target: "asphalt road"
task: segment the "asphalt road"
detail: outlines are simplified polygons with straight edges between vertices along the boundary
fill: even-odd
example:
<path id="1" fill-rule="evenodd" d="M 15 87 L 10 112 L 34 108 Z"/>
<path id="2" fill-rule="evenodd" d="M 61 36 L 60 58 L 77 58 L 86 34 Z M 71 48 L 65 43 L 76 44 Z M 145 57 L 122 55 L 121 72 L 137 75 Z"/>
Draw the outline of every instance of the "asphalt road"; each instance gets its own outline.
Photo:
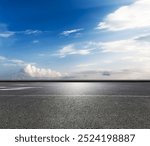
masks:
<path id="1" fill-rule="evenodd" d="M 0 82 L 0 128 L 19 129 L 62 129 L 79 129 L 77 128 L 86 129 L 101 129 L 105 128 L 111 129 L 113 128 L 118 129 L 150 129 L 150 82 L 114 82 L 84 83 L 77 82 L 67 83 L 63 82 L 59 83 L 47 82 L 44 83 L 40 82 L 12 82 L 10 83 Z"/>

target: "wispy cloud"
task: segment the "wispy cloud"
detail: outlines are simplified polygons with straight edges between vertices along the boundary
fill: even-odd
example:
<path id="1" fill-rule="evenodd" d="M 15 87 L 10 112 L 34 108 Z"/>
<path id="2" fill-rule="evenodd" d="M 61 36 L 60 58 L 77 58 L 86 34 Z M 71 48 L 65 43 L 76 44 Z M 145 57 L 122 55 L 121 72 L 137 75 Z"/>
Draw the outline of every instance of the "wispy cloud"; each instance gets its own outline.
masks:
<path id="1" fill-rule="evenodd" d="M 54 54 L 62 58 L 70 55 L 83 55 L 81 56 L 89 55 L 91 53 L 92 49 L 77 49 L 74 44 L 69 44 L 71 45 L 68 45 L 59 50 L 57 54 Z"/>
<path id="2" fill-rule="evenodd" d="M 35 44 L 39 43 L 39 40 L 33 40 L 32 43 Z"/>
<path id="3" fill-rule="evenodd" d="M 125 69 L 109 70 L 100 69 L 94 70 L 89 70 L 77 72 L 73 72 L 68 74 L 69 75 L 64 78 L 71 79 L 81 79 L 85 80 L 87 79 L 104 80 L 113 80 L 111 79 L 120 80 L 135 80 L 139 79 L 140 80 L 145 79 L 149 79 L 150 77 L 150 68 L 143 68 L 143 70 L 135 68 L 125 68 Z"/>
<path id="4" fill-rule="evenodd" d="M 6 31 L 4 32 L 0 32 L 0 37 L 4 38 L 8 38 L 14 35 L 15 33 L 16 32 Z"/>
<path id="5" fill-rule="evenodd" d="M 4 31 L 0 32 L 0 37 L 4 38 L 8 38 L 16 34 L 20 34 L 31 35 L 36 35 L 42 33 L 42 31 L 38 30 L 26 30 L 24 31 Z M 32 42 L 36 43 L 39 41 L 34 41 Z"/>
<path id="6" fill-rule="evenodd" d="M 0 57 L 0 61 L 4 61 L 6 58 L 7 57 L 1 56 Z"/>
<path id="7" fill-rule="evenodd" d="M 39 34 L 43 32 L 40 30 L 35 30 L 29 29 L 21 32 L 27 35 Z"/>
<path id="8" fill-rule="evenodd" d="M 150 35 L 144 35 L 146 36 L 142 35 L 144 36 L 133 38 L 127 39 L 114 41 L 108 42 L 101 42 L 101 48 L 103 51 L 104 52 L 114 52 L 118 53 L 121 52 L 125 52 L 129 53 L 134 52 L 136 54 L 138 53 L 143 55 L 144 56 L 149 54 L 150 56 L 150 49 L 149 51 L 150 41 Z"/>
<path id="9" fill-rule="evenodd" d="M 1 65 L 6 66 L 21 66 L 22 67 L 28 65 L 26 64 L 30 64 L 27 62 L 19 59 L 9 58 L 8 58 L 4 56 L 0 56 L 0 61 Z M 33 65 L 36 63 L 29 63 Z"/>
<path id="10" fill-rule="evenodd" d="M 20 34 L 31 35 L 35 35 L 40 34 L 43 32 L 39 30 L 26 30 L 24 31 L 0 31 L 0 37 L 4 38 L 8 38 L 16 34 Z M 37 43 L 37 41 L 34 41 L 34 43 Z"/>
<path id="11" fill-rule="evenodd" d="M 0 37 L 4 38 L 8 38 L 16 34 L 20 34 L 31 35 L 35 35 L 40 34 L 44 32 L 45 32 L 47 31 L 36 30 L 30 29 L 17 31 L 13 30 L 9 30 L 8 25 L 4 23 L 0 23 Z"/>
<path id="12" fill-rule="evenodd" d="M 75 33 L 85 30 L 82 28 L 78 29 L 67 30 L 61 33 L 61 35 L 68 36 L 74 33 Z"/>
<path id="13" fill-rule="evenodd" d="M 99 52 L 100 46 L 100 42 L 96 42 L 92 41 L 94 42 L 90 41 L 92 42 L 82 42 L 78 43 L 70 44 L 63 46 L 62 47 L 62 48 L 57 50 L 57 51 L 54 52 L 56 53 L 49 52 L 45 52 L 47 53 L 43 52 L 38 54 L 38 56 L 42 57 L 49 56 L 57 56 L 61 58 L 64 58 L 68 56 L 78 55 L 79 56 L 84 56 L 91 55 L 97 52 L 94 51 L 98 50 Z"/>
<path id="14" fill-rule="evenodd" d="M 75 67 L 80 68 L 87 68 L 97 65 L 96 63 L 82 63 L 84 64 L 79 64 Z"/>
<path id="15" fill-rule="evenodd" d="M 18 65 L 26 65 L 26 62 L 22 60 L 16 59 L 8 59 L 9 62 L 10 60 L 10 62 L 15 64 Z"/>
<path id="16" fill-rule="evenodd" d="M 114 12 L 106 16 L 106 17 L 102 23 L 101 21 L 97 27 L 97 29 L 106 29 L 112 31 L 117 31 L 129 29 L 142 28 L 150 28 L 150 1 L 148 0 L 135 0 L 135 2 L 129 5 L 125 6 L 123 6 L 118 9 Z"/>
<path id="17" fill-rule="evenodd" d="M 3 38 L 8 38 L 14 35 L 15 33 L 13 31 L 9 31 L 8 28 L 8 26 L 6 24 L 2 23 L 0 23 L 0 37 Z"/>

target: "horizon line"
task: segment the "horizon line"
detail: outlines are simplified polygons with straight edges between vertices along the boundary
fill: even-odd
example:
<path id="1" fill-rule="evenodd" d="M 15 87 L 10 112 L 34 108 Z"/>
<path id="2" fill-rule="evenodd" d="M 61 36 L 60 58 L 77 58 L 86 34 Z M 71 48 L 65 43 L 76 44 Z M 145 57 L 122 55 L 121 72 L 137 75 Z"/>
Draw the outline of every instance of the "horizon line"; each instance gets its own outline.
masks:
<path id="1" fill-rule="evenodd" d="M 149 80 L 140 79 L 142 80 L 135 80 L 137 79 L 133 80 L 135 79 L 129 80 L 121 79 L 115 80 L 117 79 L 113 80 L 114 79 L 110 80 L 91 80 L 93 79 L 89 80 L 84 79 L 80 80 L 0 80 L 0 82 L 150 82 L 150 78 Z"/>

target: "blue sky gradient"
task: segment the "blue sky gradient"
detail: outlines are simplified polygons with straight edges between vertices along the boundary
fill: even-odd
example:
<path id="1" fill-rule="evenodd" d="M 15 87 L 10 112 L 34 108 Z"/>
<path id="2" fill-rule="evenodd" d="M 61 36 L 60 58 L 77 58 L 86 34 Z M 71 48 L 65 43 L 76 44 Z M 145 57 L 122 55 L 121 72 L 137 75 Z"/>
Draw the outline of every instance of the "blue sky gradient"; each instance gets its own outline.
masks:
<path id="1" fill-rule="evenodd" d="M 137 47 L 137 45 L 142 46 L 141 37 L 149 38 L 149 25 L 144 25 L 147 19 L 143 20 L 143 24 L 137 21 L 129 23 L 132 13 L 135 15 L 137 8 L 142 9 L 145 5 L 149 6 L 148 0 L 128 0 L 114 0 L 113 2 L 109 0 L 20 0 L 0 0 L 0 75 L 0 79 L 17 79 L 16 76 L 20 79 L 33 78 L 45 78 L 52 79 L 57 78 L 64 79 L 62 78 L 85 79 L 124 79 L 136 77 L 132 73 L 138 74 L 137 78 L 148 78 L 150 77 L 140 72 L 144 69 L 139 69 L 137 65 L 134 61 L 134 58 L 138 57 L 142 59 L 143 56 L 147 59 L 146 55 L 140 56 L 132 51 L 133 46 Z M 149 14 L 148 8 L 144 14 Z M 128 16 L 123 15 L 127 10 Z M 122 48 L 121 45 L 124 47 L 124 43 L 128 48 Z M 105 75 L 106 70 L 109 74 Z M 140 42 L 135 41 L 138 38 Z M 131 62 L 130 67 L 129 65 L 130 60 Z M 140 63 L 146 63 L 141 61 Z M 127 77 L 126 74 L 130 74 Z M 122 51 L 123 49 L 127 51 Z M 133 59 L 132 61 L 129 58 Z"/>

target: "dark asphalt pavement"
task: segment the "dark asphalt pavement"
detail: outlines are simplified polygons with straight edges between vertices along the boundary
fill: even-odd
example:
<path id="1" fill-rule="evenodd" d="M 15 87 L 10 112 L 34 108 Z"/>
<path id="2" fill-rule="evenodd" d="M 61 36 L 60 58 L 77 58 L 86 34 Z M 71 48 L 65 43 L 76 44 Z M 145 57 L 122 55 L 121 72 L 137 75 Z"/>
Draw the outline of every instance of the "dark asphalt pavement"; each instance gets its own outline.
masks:
<path id="1" fill-rule="evenodd" d="M 101 129 L 105 128 L 111 129 L 113 128 L 118 129 L 150 129 L 150 82 L 99 82 L 95 83 L 89 82 L 84 83 L 84 82 L 61 83 L 45 82 L 46 83 L 38 82 L 0 82 L 0 128 L 19 129 L 35 129 L 33 128 L 40 129 L 79 129 L 77 128 L 86 129 L 97 129 Z"/>

